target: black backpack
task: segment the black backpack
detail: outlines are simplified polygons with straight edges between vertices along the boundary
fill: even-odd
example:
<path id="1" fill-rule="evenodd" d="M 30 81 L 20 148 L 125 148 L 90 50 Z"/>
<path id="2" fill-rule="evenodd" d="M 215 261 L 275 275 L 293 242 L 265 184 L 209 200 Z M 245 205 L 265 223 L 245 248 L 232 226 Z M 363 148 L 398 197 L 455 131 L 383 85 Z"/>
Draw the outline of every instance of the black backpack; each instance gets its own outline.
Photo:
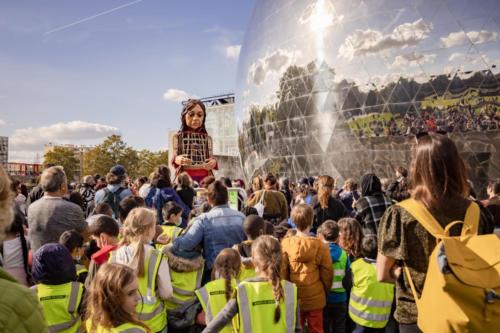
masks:
<path id="1" fill-rule="evenodd" d="M 116 218 L 118 218 L 118 214 L 119 204 L 121 200 L 120 195 L 123 190 L 125 190 L 124 186 L 119 188 L 114 192 L 110 191 L 108 187 L 104 188 L 104 197 L 102 203 L 105 203 L 109 205 L 113 211 L 115 219 Z"/>

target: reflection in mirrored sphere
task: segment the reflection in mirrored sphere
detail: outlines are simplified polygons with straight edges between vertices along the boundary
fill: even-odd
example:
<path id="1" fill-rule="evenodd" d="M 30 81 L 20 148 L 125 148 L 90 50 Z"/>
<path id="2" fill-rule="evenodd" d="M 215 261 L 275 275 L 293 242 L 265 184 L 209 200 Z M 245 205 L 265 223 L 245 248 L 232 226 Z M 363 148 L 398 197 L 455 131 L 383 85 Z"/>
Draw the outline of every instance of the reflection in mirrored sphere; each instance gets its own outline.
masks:
<path id="1" fill-rule="evenodd" d="M 408 165 L 416 133 L 444 131 L 456 141 L 463 156 L 471 168 L 471 176 L 476 186 L 482 186 L 486 180 L 500 177 L 500 50 L 500 4 L 495 0 L 312 0 L 308 1 L 262 0 L 257 2 L 247 33 L 240 58 L 237 95 L 237 115 L 239 127 L 239 144 L 243 168 L 248 177 L 263 171 L 269 171 L 294 178 L 325 173 L 339 178 L 358 177 L 371 170 L 381 176 L 393 176 L 395 166 Z"/>

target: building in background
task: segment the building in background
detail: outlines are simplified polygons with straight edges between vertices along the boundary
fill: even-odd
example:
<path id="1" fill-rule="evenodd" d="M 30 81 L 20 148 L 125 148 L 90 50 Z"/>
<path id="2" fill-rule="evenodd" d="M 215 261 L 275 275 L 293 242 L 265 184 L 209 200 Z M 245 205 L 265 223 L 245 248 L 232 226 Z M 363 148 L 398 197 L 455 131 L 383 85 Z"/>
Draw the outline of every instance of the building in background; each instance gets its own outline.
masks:
<path id="1" fill-rule="evenodd" d="M 0 165 L 6 168 L 8 161 L 8 137 L 0 136 Z"/>
<path id="2" fill-rule="evenodd" d="M 92 147 L 85 146 L 81 146 L 70 144 L 61 144 L 49 143 L 44 145 L 44 156 L 49 152 L 54 150 L 56 148 L 61 148 L 70 149 L 74 151 L 75 156 L 78 160 L 79 162 L 75 176 L 79 179 L 82 177 L 83 171 L 83 157 L 85 152 L 92 148 Z"/>
<path id="3" fill-rule="evenodd" d="M 41 164 L 33 163 L 35 164 L 25 163 L 9 162 L 7 165 L 7 171 L 9 175 L 10 175 L 12 179 L 18 180 L 28 185 L 28 186 L 32 186 L 36 184 L 38 178 L 41 174 L 43 169 Z"/>

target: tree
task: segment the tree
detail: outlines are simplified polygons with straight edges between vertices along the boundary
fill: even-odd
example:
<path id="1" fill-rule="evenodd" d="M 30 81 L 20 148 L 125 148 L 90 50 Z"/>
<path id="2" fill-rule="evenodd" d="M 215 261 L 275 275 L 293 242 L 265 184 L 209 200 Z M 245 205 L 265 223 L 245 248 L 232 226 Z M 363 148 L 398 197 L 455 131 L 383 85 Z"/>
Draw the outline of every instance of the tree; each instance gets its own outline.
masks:
<path id="1" fill-rule="evenodd" d="M 103 143 L 85 152 L 83 160 L 83 166 L 84 174 L 97 174 L 104 175 L 108 173 L 111 167 L 118 164 L 123 165 L 129 175 L 134 176 L 139 161 L 137 152 L 123 141 L 120 135 L 112 135 L 107 137 Z"/>
<path id="2" fill-rule="evenodd" d="M 168 164 L 168 152 L 164 151 L 152 152 L 145 149 L 137 151 L 125 143 L 119 135 L 112 135 L 105 139 L 104 142 L 96 146 L 85 153 L 83 159 L 83 164 L 84 174 L 99 174 L 103 176 L 109 172 L 110 168 L 117 164 L 123 165 L 127 171 L 128 175 L 133 178 L 140 176 L 148 176 L 153 171 L 155 167 L 161 164 Z"/>
<path id="3" fill-rule="evenodd" d="M 164 151 L 152 152 L 148 150 L 144 149 L 137 152 L 139 161 L 138 166 L 136 170 L 136 176 L 147 176 L 158 166 L 163 164 L 168 165 L 169 164 L 168 157 L 168 151 Z"/>
<path id="4" fill-rule="evenodd" d="M 76 154 L 75 150 L 71 148 L 65 147 L 54 147 L 53 149 L 44 154 L 44 165 L 50 164 L 59 165 L 63 167 L 69 183 L 73 180 L 75 175 L 80 176 L 80 161 Z"/>

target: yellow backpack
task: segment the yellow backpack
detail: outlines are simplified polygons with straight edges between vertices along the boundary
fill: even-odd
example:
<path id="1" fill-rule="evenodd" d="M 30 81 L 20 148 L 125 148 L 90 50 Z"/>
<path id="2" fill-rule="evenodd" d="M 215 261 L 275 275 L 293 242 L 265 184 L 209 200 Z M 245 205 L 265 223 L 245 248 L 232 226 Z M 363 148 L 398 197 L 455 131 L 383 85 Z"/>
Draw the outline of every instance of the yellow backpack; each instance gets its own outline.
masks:
<path id="1" fill-rule="evenodd" d="M 418 296 L 408 268 L 403 267 L 409 282 L 415 299 L 418 311 L 418 326 L 423 332 L 428 333 L 466 332 L 470 333 L 481 332 L 499 332 L 500 328 L 500 240 L 495 234 L 485 235 L 477 235 L 480 211 L 479 207 L 476 203 L 472 202 L 467 210 L 464 222 L 458 221 L 448 224 L 444 230 L 424 205 L 410 198 L 398 204 L 411 214 L 428 232 L 436 238 L 437 244 L 431 255 L 422 294 Z M 463 224 L 461 235 L 455 237 L 449 236 L 449 231 L 452 226 L 461 223 Z"/>

